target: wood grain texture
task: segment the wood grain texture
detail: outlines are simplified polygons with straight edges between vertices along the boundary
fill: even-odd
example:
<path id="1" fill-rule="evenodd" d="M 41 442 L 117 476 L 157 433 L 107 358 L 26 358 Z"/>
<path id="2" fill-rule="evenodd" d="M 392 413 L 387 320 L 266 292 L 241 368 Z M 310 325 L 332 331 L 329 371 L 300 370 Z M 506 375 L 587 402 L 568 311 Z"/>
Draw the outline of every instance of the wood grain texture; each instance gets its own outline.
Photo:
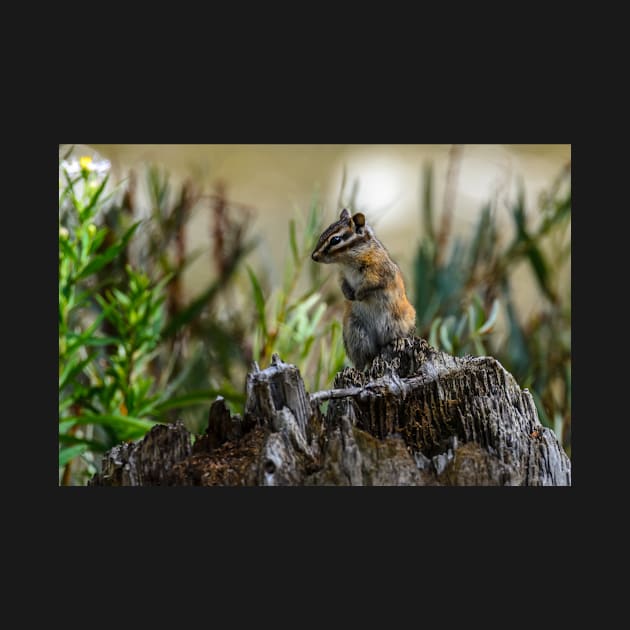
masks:
<path id="1" fill-rule="evenodd" d="M 459 358 L 437 351 L 420 338 L 413 338 L 391 344 L 363 373 L 348 367 L 338 374 L 331 390 L 309 394 L 296 367 L 284 363 L 275 354 L 269 367 L 263 371 L 254 366 L 247 379 L 247 400 L 243 418 L 232 416 L 221 398 L 211 406 L 207 431 L 190 448 L 190 436 L 181 424 L 157 426 L 137 444 L 115 446 L 103 459 L 103 472 L 95 477 L 91 485 L 387 485 L 475 486 L 500 485 L 566 486 L 571 484 L 571 464 L 553 432 L 540 424 L 530 392 L 520 389 L 512 376 L 492 357 L 471 357 Z"/>

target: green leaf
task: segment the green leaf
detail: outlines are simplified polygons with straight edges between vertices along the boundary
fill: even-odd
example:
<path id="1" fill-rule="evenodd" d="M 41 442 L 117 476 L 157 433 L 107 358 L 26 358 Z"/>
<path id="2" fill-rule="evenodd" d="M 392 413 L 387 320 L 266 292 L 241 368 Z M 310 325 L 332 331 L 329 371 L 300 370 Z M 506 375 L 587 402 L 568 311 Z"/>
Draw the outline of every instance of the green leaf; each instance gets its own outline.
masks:
<path id="1" fill-rule="evenodd" d="M 544 405 L 540 397 L 537 392 L 533 390 L 529 390 L 533 397 L 538 414 L 540 420 L 544 427 L 553 428 L 553 424 L 549 418 L 545 410 Z"/>
<path id="2" fill-rule="evenodd" d="M 85 331 L 80 334 L 72 333 L 68 333 L 68 352 L 69 354 L 82 345 L 86 346 L 93 345 L 97 346 L 108 344 L 94 343 L 90 343 L 91 340 L 97 340 L 101 338 L 91 337 L 112 308 L 107 305 L 104 310 L 100 312 L 93 322 Z M 116 343 L 116 341 L 111 343 Z"/>
<path id="3" fill-rule="evenodd" d="M 83 343 L 94 334 L 107 314 L 107 313 L 113 308 L 101 299 L 100 304 L 103 309 L 96 317 L 92 323 L 80 334 L 72 333 L 68 333 L 68 340 L 73 342 L 80 341 Z M 98 301 L 101 295 L 96 295 L 97 301 Z M 91 296 L 86 293 L 86 298 Z"/>
<path id="4" fill-rule="evenodd" d="M 529 368 L 532 364 L 532 360 L 525 335 L 517 316 L 516 309 L 510 297 L 508 295 L 506 306 L 509 327 L 506 344 L 505 355 L 510 358 L 511 370 L 517 379 L 522 379 L 522 375 L 526 374 Z"/>
<path id="5" fill-rule="evenodd" d="M 95 424 L 105 426 L 112 428 L 120 439 L 132 439 L 143 436 L 147 432 L 159 422 L 155 421 L 131 416 L 127 416 L 120 414 L 101 414 L 87 415 L 76 416 L 67 420 L 72 420 L 77 424 Z"/>
<path id="6" fill-rule="evenodd" d="M 58 430 L 60 435 L 66 434 L 70 429 L 76 425 L 76 421 L 73 419 L 68 420 L 64 419 L 59 421 L 59 428 Z"/>
<path id="7" fill-rule="evenodd" d="M 122 343 L 122 339 L 115 337 L 93 337 L 82 340 L 83 346 L 90 347 L 99 347 L 109 345 L 117 345 Z"/>
<path id="8" fill-rule="evenodd" d="M 414 262 L 414 287 L 415 305 L 417 313 L 418 321 L 431 321 L 435 315 L 438 307 L 435 286 L 434 246 L 432 242 L 425 238 L 418 248 Z"/>
<path id="9" fill-rule="evenodd" d="M 83 229 L 80 233 L 80 244 L 81 242 L 80 253 L 81 261 L 87 260 L 89 256 L 90 242 L 90 236 L 87 229 L 83 228 Z"/>
<path id="10" fill-rule="evenodd" d="M 96 257 L 78 274 L 77 279 L 81 279 L 94 274 L 114 259 L 118 257 L 121 252 L 126 246 L 131 237 L 142 221 L 138 221 L 131 226 L 123 236 L 120 241 L 111 246 L 102 254 Z"/>
<path id="11" fill-rule="evenodd" d="M 439 327 L 439 336 L 443 347 L 448 353 L 452 353 L 453 349 L 452 343 L 448 336 L 449 330 L 448 332 L 448 327 L 446 321 Z"/>
<path id="12" fill-rule="evenodd" d="M 529 237 L 526 226 L 525 203 L 525 192 L 522 179 L 519 179 L 518 186 L 517 200 L 512 208 L 512 214 L 517 231 L 517 236 L 518 238 L 527 240 Z"/>
<path id="13" fill-rule="evenodd" d="M 476 317 L 475 322 L 475 330 L 478 330 L 483 324 L 486 318 L 484 307 L 481 299 L 477 293 L 474 293 L 472 297 L 472 302 L 475 307 L 475 313 Z"/>
<path id="14" fill-rule="evenodd" d="M 77 444 L 77 445 L 66 448 L 61 449 L 59 452 L 59 468 L 64 467 L 70 460 L 88 450 L 88 446 L 85 444 Z"/>
<path id="15" fill-rule="evenodd" d="M 455 329 L 454 336 L 456 342 L 459 342 L 462 338 L 466 324 L 468 320 L 465 314 L 458 319 L 457 325 Z"/>
<path id="16" fill-rule="evenodd" d="M 113 288 L 111 292 L 116 299 L 116 301 L 124 307 L 129 307 L 131 301 L 130 297 L 124 294 L 123 292 L 116 288 Z"/>
<path id="17" fill-rule="evenodd" d="M 108 447 L 100 442 L 77 437 L 72 435 L 59 434 L 59 442 L 66 445 L 85 445 L 88 449 L 93 451 L 102 452 L 106 451 Z"/>
<path id="18" fill-rule="evenodd" d="M 65 255 L 76 263 L 78 263 L 78 257 L 71 244 L 66 240 L 59 238 L 59 245 Z"/>
<path id="19" fill-rule="evenodd" d="M 289 227 L 290 245 L 294 263 L 297 266 L 299 262 L 299 255 L 296 236 L 296 231 L 295 220 L 291 219 L 289 223 Z"/>
<path id="20" fill-rule="evenodd" d="M 315 337 L 313 336 L 309 336 L 306 340 L 306 341 L 302 343 L 302 349 L 300 353 L 300 357 L 303 361 L 308 355 L 315 339 Z"/>
<path id="21" fill-rule="evenodd" d="M 60 417 L 64 410 L 71 406 L 75 401 L 74 397 L 69 397 L 67 398 L 59 401 L 59 411 Z"/>
<path id="22" fill-rule="evenodd" d="M 96 190 L 92 196 L 89 203 L 85 208 L 83 214 L 84 216 L 88 216 L 88 215 L 95 206 L 98 200 L 104 189 L 109 178 L 109 173 L 104 178 L 100 185 Z"/>
<path id="23" fill-rule="evenodd" d="M 265 299 L 259 282 L 256 276 L 250 266 L 246 264 L 246 268 L 252 285 L 253 294 L 259 321 L 264 339 L 268 338 L 268 331 L 265 312 Z"/>
<path id="24" fill-rule="evenodd" d="M 479 356 L 484 356 L 486 355 L 486 351 L 484 346 L 483 343 L 479 337 L 474 337 L 472 341 L 474 346 L 476 355 Z"/>
<path id="25" fill-rule="evenodd" d="M 59 391 L 62 391 L 74 377 L 82 371 L 94 358 L 95 354 L 93 353 L 77 363 L 69 362 L 64 366 L 62 373 L 59 379 Z"/>
<path id="26" fill-rule="evenodd" d="M 477 326 L 476 325 L 476 312 L 475 305 L 471 303 L 468 307 L 467 311 L 468 317 L 468 321 L 469 334 L 472 338 L 476 331 Z"/>
<path id="27" fill-rule="evenodd" d="M 63 197 L 69 194 L 73 205 L 80 217 L 82 210 L 82 205 L 76 196 L 73 185 L 73 181 L 64 167 L 63 172 L 67 183 L 67 187 L 62 196 Z M 74 180 L 74 182 L 78 182 L 81 178 L 79 177 Z"/>
<path id="28" fill-rule="evenodd" d="M 495 298 L 491 307 L 491 309 L 487 319 L 485 323 L 479 328 L 478 333 L 481 335 L 488 333 L 492 330 L 497 318 L 499 310 L 499 300 Z"/>
<path id="29" fill-rule="evenodd" d="M 562 414 L 558 412 L 554 413 L 553 430 L 561 444 L 563 443 L 563 424 L 564 426 Z"/>
<path id="30" fill-rule="evenodd" d="M 149 189 L 156 206 L 156 210 L 161 214 L 165 207 L 165 203 L 168 199 L 169 187 L 169 177 L 167 173 L 162 174 L 157 166 L 152 166 L 148 171 Z"/>
<path id="31" fill-rule="evenodd" d="M 560 224 L 566 218 L 568 218 L 571 212 L 571 190 L 569 189 L 566 198 L 559 200 L 557 197 L 558 193 L 558 189 L 562 182 L 560 181 L 565 178 L 561 175 L 560 180 L 557 180 L 552 189 L 551 195 L 541 209 L 544 215 L 544 219 L 537 233 L 539 237 L 549 232 L 555 226 Z M 568 173 L 569 177 L 570 173 L 565 172 L 565 177 Z"/>
<path id="32" fill-rule="evenodd" d="M 527 252 L 527 256 L 529 260 L 540 287 L 553 303 L 556 301 L 556 297 L 549 284 L 549 278 L 548 267 L 541 251 L 533 242 L 530 242 Z"/>
<path id="33" fill-rule="evenodd" d="M 107 320 L 112 324 L 120 336 L 124 338 L 126 332 L 128 327 L 128 322 L 119 311 L 113 295 L 108 290 L 107 295 L 111 303 L 107 301 L 100 295 L 95 293 L 94 297 L 103 310 L 102 313 Z"/>
<path id="34" fill-rule="evenodd" d="M 554 219 L 555 217 L 555 222 L 559 222 L 571 214 L 571 192 L 569 192 L 567 197 L 563 200 L 556 203 L 555 212 Z"/>
<path id="35" fill-rule="evenodd" d="M 430 328 L 429 339 L 429 344 L 435 348 L 439 348 L 438 335 L 438 331 L 442 318 L 437 316 L 433 321 Z"/>
<path id="36" fill-rule="evenodd" d="M 326 306 L 324 303 L 320 303 L 317 307 L 310 320 L 310 323 L 308 324 L 307 335 L 311 336 L 312 335 L 314 336 L 318 327 L 319 323 L 326 312 Z"/>
<path id="37" fill-rule="evenodd" d="M 99 249 L 108 232 L 108 229 L 104 228 L 98 230 L 94 236 L 91 243 L 91 252 L 95 252 Z"/>

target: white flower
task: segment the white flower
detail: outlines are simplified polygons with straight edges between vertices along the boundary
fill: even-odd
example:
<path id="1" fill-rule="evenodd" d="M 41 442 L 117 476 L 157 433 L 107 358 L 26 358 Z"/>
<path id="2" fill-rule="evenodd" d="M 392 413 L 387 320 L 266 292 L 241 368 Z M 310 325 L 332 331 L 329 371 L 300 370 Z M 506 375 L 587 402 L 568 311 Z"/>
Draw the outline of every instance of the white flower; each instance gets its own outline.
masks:
<path id="1" fill-rule="evenodd" d="M 83 156 L 78 159 L 74 158 L 61 161 L 61 167 L 71 176 L 78 175 L 83 169 L 95 173 L 101 177 L 111 169 L 111 162 L 108 160 L 103 158 L 95 160 L 88 156 Z"/>

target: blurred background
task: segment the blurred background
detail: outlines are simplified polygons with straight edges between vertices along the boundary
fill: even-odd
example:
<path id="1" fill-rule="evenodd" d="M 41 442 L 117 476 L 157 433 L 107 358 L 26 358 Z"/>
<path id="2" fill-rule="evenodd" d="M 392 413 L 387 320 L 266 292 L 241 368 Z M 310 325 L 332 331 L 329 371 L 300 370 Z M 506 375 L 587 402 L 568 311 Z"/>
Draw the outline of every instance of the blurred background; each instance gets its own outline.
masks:
<path id="1" fill-rule="evenodd" d="M 60 373 L 87 362 L 60 385 L 60 421 L 66 420 L 60 449 L 75 449 L 60 461 L 60 482 L 81 483 L 67 469 L 69 461 L 86 476 L 98 468 L 97 452 L 123 435 L 141 435 L 153 422 L 182 418 L 192 431 L 203 431 L 209 405 L 216 395 L 223 395 L 236 413 L 242 409 L 245 376 L 253 360 L 265 367 L 273 352 L 299 366 L 311 391 L 327 387 L 346 361 L 341 342 L 341 294 L 331 267 L 314 264 L 309 256 L 321 232 L 344 207 L 363 213 L 401 268 L 418 316 L 418 334 L 452 354 L 492 354 L 533 394 L 542 423 L 553 428 L 570 456 L 571 145 L 184 145 L 81 144 L 60 146 L 60 270 L 64 253 L 83 268 L 68 273 L 63 297 L 80 291 L 81 281 L 103 300 L 71 301 L 69 310 L 59 314 L 71 336 L 88 329 L 95 337 L 71 356 L 60 351 Z M 147 344 L 133 351 L 147 360 L 120 367 L 111 358 L 129 354 L 129 348 L 119 343 L 131 330 L 122 325 L 134 285 L 137 299 L 163 303 L 146 320 L 154 319 Z M 131 391 L 137 378 L 146 390 L 141 396 Z M 134 281 L 127 267 L 147 277 Z M 135 434 L 123 419 L 136 418 Z M 111 393 L 116 378 L 121 382 L 120 393 Z M 86 250 L 72 257 L 72 246 Z M 137 312 L 153 312 L 146 305 Z"/>

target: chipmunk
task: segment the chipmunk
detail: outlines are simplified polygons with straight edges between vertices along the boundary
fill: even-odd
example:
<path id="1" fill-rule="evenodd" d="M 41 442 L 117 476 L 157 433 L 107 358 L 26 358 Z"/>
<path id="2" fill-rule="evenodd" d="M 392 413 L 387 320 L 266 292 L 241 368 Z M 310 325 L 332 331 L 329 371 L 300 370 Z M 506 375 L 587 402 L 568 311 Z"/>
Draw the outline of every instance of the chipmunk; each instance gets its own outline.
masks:
<path id="1" fill-rule="evenodd" d="M 348 210 L 344 208 L 338 221 L 330 225 L 321 235 L 311 257 L 315 262 L 339 264 L 341 289 L 346 299 L 343 320 L 343 339 L 346 353 L 357 369 L 362 370 L 390 343 L 405 337 L 413 336 L 415 332 L 415 310 L 407 298 L 402 275 L 399 268 L 391 258 L 382 243 L 376 238 L 372 229 L 365 221 L 365 217 L 361 212 L 351 216 Z"/>

